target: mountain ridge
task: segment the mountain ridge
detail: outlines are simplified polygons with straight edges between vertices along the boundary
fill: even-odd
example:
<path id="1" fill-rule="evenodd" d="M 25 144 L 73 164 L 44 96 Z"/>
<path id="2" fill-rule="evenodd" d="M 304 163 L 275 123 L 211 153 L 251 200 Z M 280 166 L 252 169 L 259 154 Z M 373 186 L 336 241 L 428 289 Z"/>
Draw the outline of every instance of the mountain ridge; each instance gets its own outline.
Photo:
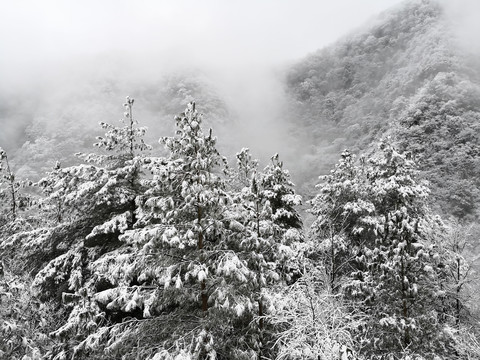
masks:
<path id="1" fill-rule="evenodd" d="M 449 174 L 446 169 L 437 174 L 432 168 L 434 154 L 421 144 L 445 141 L 442 149 L 451 151 L 443 154 L 446 164 L 462 150 L 460 144 L 468 140 L 458 138 L 469 134 L 469 143 L 474 145 L 474 159 L 465 160 L 460 167 L 467 168 L 466 162 L 476 161 L 480 139 L 474 134 L 480 118 L 480 103 L 475 95 L 480 92 L 478 70 L 462 58 L 462 51 L 457 43 L 443 7 L 436 0 L 408 1 L 402 6 L 386 12 L 368 30 L 351 35 L 328 47 L 310 55 L 291 68 L 287 78 L 288 91 L 291 96 L 290 113 L 296 124 L 298 131 L 309 134 L 311 145 L 309 159 L 326 158 L 313 172 L 326 173 L 342 149 L 349 148 L 356 153 L 368 152 L 380 138 L 390 135 L 394 137 L 403 149 L 412 151 L 420 166 L 422 176 L 431 182 L 433 197 L 432 205 L 444 215 L 462 218 L 473 218 L 479 216 L 476 201 L 480 199 L 478 192 L 479 184 L 475 179 L 479 173 L 477 162 L 467 174 L 468 180 L 461 194 L 449 194 L 445 185 L 463 181 L 455 174 Z M 429 106 L 432 121 L 456 128 L 447 135 L 441 131 L 425 131 L 426 122 L 413 114 L 425 113 L 424 104 L 426 98 L 433 98 Z M 447 92 L 440 92 L 438 86 L 449 86 L 457 95 L 449 99 Z M 455 114 L 461 121 L 448 125 L 446 116 Z M 450 107 L 449 115 L 442 110 L 447 102 Z"/>

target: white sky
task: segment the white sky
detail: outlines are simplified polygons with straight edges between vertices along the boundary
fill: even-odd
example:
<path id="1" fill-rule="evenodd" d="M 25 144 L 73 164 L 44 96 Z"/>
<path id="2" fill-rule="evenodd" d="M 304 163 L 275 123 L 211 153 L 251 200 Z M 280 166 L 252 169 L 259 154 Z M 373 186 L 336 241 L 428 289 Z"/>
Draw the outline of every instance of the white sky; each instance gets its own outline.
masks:
<path id="1" fill-rule="evenodd" d="M 88 55 L 115 53 L 142 56 L 158 55 L 170 57 L 172 62 L 180 60 L 189 64 L 200 64 L 265 62 L 269 63 L 297 59 L 326 45 L 366 22 L 380 12 L 402 1 L 395 0 L 140 0 L 0 0 L 0 75 L 23 73 L 30 68 Z"/>

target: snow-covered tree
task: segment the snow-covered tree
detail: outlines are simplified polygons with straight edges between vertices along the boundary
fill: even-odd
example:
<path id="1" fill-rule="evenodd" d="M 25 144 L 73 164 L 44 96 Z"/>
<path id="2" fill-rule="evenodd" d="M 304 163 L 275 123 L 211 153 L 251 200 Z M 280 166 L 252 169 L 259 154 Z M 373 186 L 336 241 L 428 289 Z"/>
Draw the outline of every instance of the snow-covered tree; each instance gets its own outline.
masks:
<path id="1" fill-rule="evenodd" d="M 32 195 L 27 192 L 26 188 L 31 186 L 32 182 L 28 180 L 19 180 L 9 160 L 7 152 L 0 147 L 0 199 L 2 203 L 0 207 L 0 226 L 3 223 L 9 222 L 7 233 L 11 233 L 16 231 L 20 231 L 33 220 L 29 214 L 24 218 L 21 215 L 20 211 L 28 209 L 34 202 Z"/>
<path id="2" fill-rule="evenodd" d="M 6 151 L 0 148 L 0 238 L 4 238 L 16 233 L 36 227 L 39 222 L 41 222 L 34 206 L 36 202 L 36 197 L 35 193 L 31 191 L 33 183 L 27 179 L 20 179 L 17 175 Z"/>
<path id="3" fill-rule="evenodd" d="M 361 340 L 356 336 L 358 329 L 365 325 L 365 316 L 354 307 L 352 308 L 343 298 L 341 294 L 332 294 L 329 285 L 330 280 L 324 268 L 306 258 L 302 258 L 303 267 L 299 280 L 287 287 L 275 288 L 268 290 L 266 295 L 273 305 L 271 312 L 267 314 L 265 318 L 275 330 L 275 339 L 276 359 L 280 360 L 287 359 L 329 359 L 342 360 L 363 358 L 359 353 Z"/>
<path id="4" fill-rule="evenodd" d="M 301 205 L 301 197 L 295 193 L 294 185 L 290 178 L 288 170 L 283 169 L 283 163 L 279 159 L 279 155 L 275 154 L 271 159 L 271 163 L 265 168 L 261 177 L 261 182 L 265 199 L 269 201 L 272 211 L 272 216 L 275 223 L 285 230 L 290 229 L 300 229 L 302 226 L 302 221 L 295 207 Z"/>
<path id="5" fill-rule="evenodd" d="M 472 260 L 473 253 L 472 249 L 475 245 L 475 227 L 471 225 L 464 225 L 454 220 L 448 222 L 439 224 L 439 228 L 440 238 L 437 234 L 436 242 L 441 256 L 442 274 L 442 289 L 447 295 L 442 303 L 443 309 L 443 315 L 446 321 L 457 329 L 474 321 L 471 312 L 475 312 L 478 295 L 476 289 L 478 286 L 478 279 Z"/>
<path id="6" fill-rule="evenodd" d="M 105 136 L 97 138 L 98 142 L 93 145 L 106 151 L 102 153 L 79 154 L 77 155 L 87 163 L 81 165 L 57 170 L 57 182 L 50 191 L 49 199 L 55 199 L 59 196 L 63 197 L 65 202 L 81 216 L 95 212 L 97 217 L 99 212 L 109 214 L 113 211 L 128 219 L 128 227 L 131 228 L 135 222 L 135 213 L 136 209 L 135 200 L 144 190 L 141 183 L 141 166 L 144 151 L 151 149 L 143 140 L 146 131 L 146 127 L 138 127 L 133 115 L 133 99 L 126 97 L 124 118 L 119 121 L 124 125 L 120 127 L 103 122 L 99 123 L 106 131 Z M 103 229 L 97 228 L 92 234 L 92 238 L 101 233 Z M 47 181 L 45 186 L 50 186 L 51 181 Z M 112 232 L 105 229 L 105 233 Z"/>
<path id="7" fill-rule="evenodd" d="M 1 189 L 1 197 L 7 201 L 5 201 L 8 205 L 8 217 L 11 221 L 16 219 L 18 210 L 17 209 L 17 195 L 20 188 L 20 183 L 16 180 L 15 175 L 11 169 L 10 165 L 6 151 L 0 148 L 0 174 L 1 172 L 0 186 L 3 185 L 0 189 Z"/>
<path id="8" fill-rule="evenodd" d="M 52 344 L 52 340 L 47 335 L 61 319 L 62 312 L 56 312 L 54 304 L 50 302 L 42 302 L 39 298 L 35 296 L 30 287 L 32 279 L 27 275 L 16 275 L 9 266 L 14 262 L 6 263 L 0 260 L 0 358 L 14 360 L 41 359 L 48 351 Z"/>
<path id="9" fill-rule="evenodd" d="M 312 207 L 310 212 L 316 217 L 311 227 L 311 231 L 318 244 L 314 256 L 321 257 L 330 280 L 329 285 L 333 292 L 338 290 L 343 276 L 351 274 L 355 269 L 356 256 L 360 249 L 367 241 L 371 241 L 366 232 L 358 231 L 361 227 L 362 217 L 367 216 L 373 212 L 374 206 L 366 196 L 363 160 L 360 164 L 356 164 L 356 157 L 346 149 L 341 155 L 341 159 L 329 175 L 320 177 L 321 183 L 317 185 L 318 193 L 310 203 Z"/>
<path id="10" fill-rule="evenodd" d="M 231 177 L 231 187 L 237 190 L 241 190 L 244 186 L 249 186 L 252 176 L 252 175 L 258 171 L 259 162 L 257 159 L 253 159 L 251 154 L 249 148 L 243 148 L 236 155 L 237 168 L 232 172 Z"/>
<path id="11" fill-rule="evenodd" d="M 317 215 L 316 228 L 328 227 L 336 229 L 331 233 L 337 236 L 336 249 L 341 242 L 350 268 L 343 273 L 342 289 L 349 298 L 358 300 L 361 308 L 371 317 L 365 329 L 368 340 L 364 345 L 364 352 L 370 356 L 386 356 L 390 354 L 432 354 L 436 351 L 448 351 L 448 336 L 444 336 L 439 318 L 439 304 L 443 295 L 440 286 L 439 254 L 429 237 L 430 230 L 436 225 L 426 206 L 428 189 L 425 184 L 416 180 L 415 164 L 408 153 L 399 153 L 389 140 L 382 141 L 377 152 L 361 165 L 355 165 L 346 157 L 324 184 L 320 185 L 320 195 L 316 198 L 314 211 Z M 318 202 L 322 197 L 331 203 L 323 206 Z M 337 234 L 340 229 L 342 237 L 340 242 Z M 333 240 L 327 245 L 333 248 Z"/>
<path id="12" fill-rule="evenodd" d="M 43 194 L 46 197 L 40 201 L 40 209 L 46 214 L 45 218 L 54 224 L 59 224 L 67 220 L 65 217 L 69 213 L 65 214 L 65 210 L 69 210 L 66 204 L 66 191 L 69 185 L 65 182 L 58 181 L 67 175 L 62 173 L 61 164 L 57 161 L 51 171 L 46 174 L 36 185 L 41 188 Z"/>
<path id="13" fill-rule="evenodd" d="M 105 254 L 88 266 L 93 276 L 81 286 L 78 293 L 87 293 L 88 307 L 95 325 L 86 338 L 75 347 L 76 353 L 86 355 L 105 351 L 108 356 L 130 358 L 168 358 L 182 354 L 199 358 L 213 356 L 222 350 L 241 355 L 243 350 L 248 352 L 248 345 L 242 350 L 233 345 L 239 337 L 227 335 L 236 330 L 235 322 L 249 326 L 247 297 L 243 295 L 245 284 L 248 284 L 248 268 L 230 247 L 224 208 L 229 202 L 222 176 L 223 159 L 215 148 L 216 141 L 211 132 L 206 136 L 201 129 L 202 117 L 191 102 L 184 113 L 175 118 L 177 130 L 176 136 L 160 138 L 167 151 L 166 157 L 151 157 L 144 159 L 143 164 L 153 175 L 146 183 L 148 189 L 135 201 L 138 206 L 136 226 L 132 228 L 125 227 L 121 240 L 123 245 Z M 80 315 L 85 304 L 80 301 L 75 307 Z M 81 316 L 73 316 L 70 323 L 81 323 Z"/>
<path id="14" fill-rule="evenodd" d="M 441 328 L 438 324 L 436 302 L 439 295 L 437 261 L 440 257 L 431 244 L 426 242 L 426 232 L 431 226 L 426 206 L 428 187 L 415 179 L 415 164 L 408 154 L 398 152 L 389 142 L 381 142 L 379 155 L 371 158 L 368 171 L 369 195 L 376 211 L 362 222 L 370 225 L 363 230 L 374 233 L 375 243 L 358 256 L 359 268 L 356 274 L 357 278 L 351 289 L 352 295 L 356 295 L 358 291 L 365 302 L 369 304 L 379 326 L 372 327 L 372 344 L 374 351 L 428 353 L 440 350 L 438 339 L 442 337 Z"/>
<path id="15" fill-rule="evenodd" d="M 236 234 L 239 240 L 249 265 L 257 274 L 257 280 L 252 286 L 251 292 L 258 306 L 258 328 L 260 336 L 259 356 L 263 356 L 262 349 L 267 341 L 262 334 L 267 332 L 264 317 L 268 312 L 269 305 L 265 298 L 265 291 L 275 285 L 281 284 L 291 280 L 297 265 L 292 259 L 297 255 L 296 244 L 302 240 L 301 221 L 294 207 L 301 203 L 301 197 L 295 193 L 293 184 L 290 180 L 288 171 L 283 169 L 283 165 L 278 159 L 277 154 L 272 157 L 272 163 L 265 168 L 261 173 L 256 172 L 258 161 L 252 160 L 248 149 L 243 149 L 237 155 L 238 177 L 243 179 L 244 186 L 232 192 L 233 204 L 231 212 L 232 222 L 238 230 Z"/>
<path id="16" fill-rule="evenodd" d="M 143 140 L 146 131 L 146 127 L 138 127 L 133 115 L 133 99 L 126 97 L 124 118 L 120 120 L 124 126 L 118 127 L 101 121 L 100 125 L 106 130 L 105 136 L 97 138 L 98 142 L 93 144 L 104 152 L 85 154 L 78 154 L 79 159 L 85 160 L 84 164 L 63 168 L 57 163 L 52 172 L 38 182 L 47 197 L 43 205 L 52 209 L 57 224 L 72 217 L 89 217 L 94 213 L 93 225 L 98 226 L 102 220 L 109 221 L 112 214 L 127 218 L 128 225 L 130 229 L 135 222 L 136 207 L 135 202 L 136 197 L 144 191 L 141 173 L 141 164 L 145 151 L 151 149 Z M 103 232 L 99 226 L 90 236 L 91 240 Z M 113 232 L 111 228 L 103 233 Z"/>
<path id="17" fill-rule="evenodd" d="M 169 359 L 178 356 L 188 358 L 220 358 L 253 359 L 261 357 L 263 342 L 263 288 L 284 279 L 288 263 L 293 253 L 290 245 L 301 237 L 299 229 L 289 227 L 277 219 L 296 215 L 293 206 L 300 201 L 291 188 L 287 173 L 275 159 L 264 175 L 257 175 L 252 171 L 248 186 L 235 190 L 227 190 L 225 160 L 216 149 L 216 141 L 211 130 L 206 135 L 202 130 L 202 115 L 195 109 L 195 103 L 190 103 L 185 111 L 175 118 L 177 130 L 174 136 L 159 139 L 167 151 L 166 156 L 145 158 L 144 165 L 152 174 L 145 193 L 137 198 L 137 221 L 134 229 L 126 229 L 120 239 L 124 244 L 90 264 L 91 280 L 84 282 L 81 292 L 89 294 L 91 314 L 97 326 L 76 348 L 77 354 L 104 352 L 113 357 L 157 359 Z M 275 213 L 270 205 L 269 198 L 280 199 Z M 77 309 L 85 305 L 80 298 Z M 268 179 L 263 189 L 262 178 Z M 80 321 L 78 315 L 71 322 Z"/>
<path id="18" fill-rule="evenodd" d="M 133 99 L 128 97 L 124 106 L 126 111 L 120 127 L 101 122 L 106 132 L 95 145 L 101 149 L 98 153 L 86 154 L 78 154 L 86 163 L 64 168 L 56 166 L 50 174 L 38 182 L 47 196 L 42 205 L 52 212 L 54 220 L 49 227 L 12 239 L 11 245 L 19 245 L 32 236 L 39 236 L 34 242 L 38 253 L 46 253 L 39 260 L 49 261 L 37 275 L 34 284 L 44 298 L 53 297 L 59 299 L 63 295 L 63 299 L 72 298 L 74 301 L 67 305 L 71 310 L 69 319 L 66 324 L 51 334 L 65 341 L 63 346 L 52 350 L 52 356 L 67 356 L 83 337 L 89 334 L 95 321 L 102 321 L 97 311 L 98 307 L 86 290 L 86 285 L 100 287 L 105 285 L 95 283 L 89 265 L 103 254 L 124 246 L 117 237 L 135 225 L 137 208 L 136 198 L 144 192 L 144 180 L 141 169 L 145 151 L 150 148 L 143 140 L 146 129 L 138 126 L 133 117 Z"/>

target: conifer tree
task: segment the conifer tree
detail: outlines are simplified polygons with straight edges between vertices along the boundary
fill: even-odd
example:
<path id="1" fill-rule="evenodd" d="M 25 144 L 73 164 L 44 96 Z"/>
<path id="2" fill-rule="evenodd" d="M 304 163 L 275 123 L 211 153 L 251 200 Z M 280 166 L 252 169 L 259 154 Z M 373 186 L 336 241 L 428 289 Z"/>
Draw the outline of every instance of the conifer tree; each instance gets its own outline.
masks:
<path id="1" fill-rule="evenodd" d="M 247 290 L 252 275 L 247 265 L 236 253 L 234 240 L 229 234 L 226 206 L 230 201 L 226 191 L 222 173 L 224 162 L 215 147 L 216 140 L 210 131 L 206 136 L 201 129 L 202 117 L 197 111 L 194 103 L 190 103 L 185 112 L 175 118 L 177 129 L 175 136 L 160 138 L 167 151 L 166 157 L 149 157 L 144 160 L 144 166 L 153 173 L 145 193 L 137 198 L 138 210 L 136 227 L 126 230 L 120 238 L 125 245 L 106 254 L 90 265 L 91 272 L 95 274 L 85 287 L 97 309 L 96 316 L 104 317 L 107 322 L 97 322 L 96 328 L 75 348 L 78 354 L 105 352 L 113 357 L 136 358 L 140 353 L 142 358 L 168 358 L 183 354 L 196 358 L 215 357 L 251 358 L 248 342 L 242 342 L 234 332 L 250 324 L 252 306 Z M 94 284 L 106 284 L 100 288 Z"/>
<path id="2" fill-rule="evenodd" d="M 0 147 L 0 199 L 2 199 L 7 208 L 6 210 L 6 218 L 10 221 L 14 222 L 18 217 L 20 208 L 25 207 L 28 200 L 28 198 L 20 195 L 20 189 L 30 183 L 27 181 L 19 181 L 16 176 L 10 164 L 7 152 Z"/>
<path id="3" fill-rule="evenodd" d="M 256 173 L 256 163 L 246 149 L 238 160 L 246 176 L 236 190 L 228 187 L 226 161 L 216 150 L 216 141 L 211 130 L 205 135 L 202 130 L 202 116 L 191 102 L 183 114 L 175 118 L 177 129 L 175 136 L 159 139 L 168 153 L 164 157 L 145 156 L 141 153 L 148 148 L 142 140 L 145 130 L 136 127 L 132 114 L 133 100 L 127 98 L 124 127 L 117 127 L 102 123 L 107 133 L 95 144 L 107 152 L 80 156 L 87 164 L 62 168 L 59 163 L 48 176 L 39 182 L 47 196 L 45 204 L 54 215 L 50 227 L 16 237 L 10 243 L 15 246 L 36 236 L 33 247 L 46 248 L 52 259 L 36 276 L 34 287 L 43 298 L 60 297 L 69 314 L 64 324 L 50 334 L 57 342 L 45 356 L 51 358 L 84 358 L 101 354 L 106 358 L 169 358 L 173 357 L 253 359 L 268 355 L 270 351 L 264 341 L 266 307 L 271 306 L 264 299 L 265 289 L 290 279 L 293 269 L 294 243 L 302 239 L 298 213 L 293 209 L 301 201 L 276 155 L 262 173 Z M 142 177 L 142 168 L 151 172 L 151 177 Z"/>
<path id="4" fill-rule="evenodd" d="M 351 274 L 355 269 L 355 260 L 360 248 L 368 241 L 372 241 L 367 233 L 360 231 L 362 219 L 373 212 L 374 206 L 365 195 L 366 188 L 363 161 L 356 165 L 356 157 L 347 150 L 342 153 L 339 162 L 328 176 L 320 176 L 321 183 L 317 185 L 318 193 L 310 203 L 312 207 L 310 211 L 315 217 L 311 230 L 318 244 L 315 256 L 320 256 L 323 260 L 329 279 L 329 285 L 333 292 L 338 290 L 343 276 Z"/>
<path id="5" fill-rule="evenodd" d="M 202 116 L 196 109 L 194 103 L 190 103 L 185 111 L 175 119 L 177 130 L 174 136 L 159 139 L 167 151 L 166 157 L 147 157 L 143 164 L 153 173 L 145 193 L 136 200 L 139 206 L 137 225 L 120 236 L 124 246 L 106 254 L 91 264 L 90 269 L 96 279 L 89 284 L 107 283 L 106 288 L 90 287 L 91 297 L 98 307 L 97 314 L 105 318 L 107 323 L 97 322 L 97 328 L 77 346 L 77 353 L 104 352 L 116 357 L 134 358 L 140 354 L 142 358 L 170 358 L 174 357 L 256 359 L 262 354 L 263 287 L 279 281 L 293 252 L 289 246 L 300 237 L 300 232 L 276 223 L 267 195 L 274 195 L 275 188 L 282 192 L 282 203 L 292 207 L 300 198 L 287 188 L 291 187 L 285 171 L 266 173 L 283 174 L 277 182 L 275 175 L 268 175 L 269 190 L 262 189 L 262 176 L 257 180 L 253 170 L 255 161 L 247 160 L 255 178 L 249 186 L 237 191 L 227 191 L 225 160 L 215 148 L 216 141 L 211 130 L 205 135 L 202 130 Z M 253 321 L 261 313 L 259 321 Z M 248 150 L 243 153 L 248 158 Z"/>
<path id="6" fill-rule="evenodd" d="M 42 303 L 33 293 L 30 287 L 31 279 L 28 275 L 15 275 L 18 269 L 12 269 L 7 265 L 13 265 L 13 261 L 7 264 L 0 260 L 0 359 L 9 359 L 13 360 L 28 359 L 41 359 L 47 352 L 52 342 L 47 335 L 49 330 L 53 329 L 60 316 L 57 316 L 58 313 L 52 303 Z"/>
<path id="7" fill-rule="evenodd" d="M 334 172 L 320 188 L 320 195 L 316 199 L 314 211 L 318 214 L 316 229 L 326 226 L 342 232 L 346 258 L 350 266 L 343 274 L 342 291 L 351 299 L 359 301 L 360 306 L 370 317 L 369 325 L 365 329 L 366 339 L 372 339 L 364 344 L 365 353 L 369 356 L 398 356 L 409 353 L 429 356 L 436 352 L 448 352 L 449 340 L 443 337 L 442 323 L 437 321 L 440 299 L 443 294 L 440 290 L 439 254 L 429 239 L 429 232 L 434 227 L 433 218 L 429 213 L 426 204 L 428 189 L 425 184 L 417 181 L 415 165 L 409 154 L 399 153 L 388 140 L 381 142 L 378 153 L 374 154 L 364 165 L 356 166 L 345 156 Z M 331 205 L 325 205 L 322 209 L 319 200 L 326 195 Z"/>
<path id="8" fill-rule="evenodd" d="M 249 149 L 247 148 L 242 148 L 241 151 L 236 154 L 237 167 L 236 171 L 233 171 L 232 176 L 231 183 L 234 185 L 230 188 L 240 191 L 244 187 L 249 185 L 253 174 L 258 171 L 259 162 L 257 159 L 253 159 Z"/>
<path id="9" fill-rule="evenodd" d="M 95 201 L 90 203 L 111 206 L 119 213 L 123 208 L 126 212 L 121 216 L 126 219 L 127 227 L 131 229 L 136 221 L 136 211 L 135 198 L 144 191 L 141 178 L 141 167 L 143 156 L 139 156 L 145 151 L 152 148 L 142 140 L 146 132 L 146 127 L 136 127 L 137 123 L 133 116 L 133 107 L 134 99 L 127 97 L 124 105 L 125 109 L 124 118 L 120 120 L 125 126 L 119 127 L 103 122 L 99 124 L 107 131 L 103 137 L 97 137 L 98 141 L 94 146 L 105 149 L 107 154 L 79 154 L 79 157 L 90 163 L 97 164 L 100 173 L 98 178 L 89 179 L 86 187 L 88 192 L 94 196 Z M 99 227 L 94 233 L 102 232 Z"/>
<path id="10" fill-rule="evenodd" d="M 261 173 L 256 172 L 258 161 L 252 159 L 248 149 L 243 149 L 237 156 L 237 161 L 239 178 L 243 179 L 244 187 L 233 191 L 232 224 L 237 224 L 239 240 L 250 267 L 257 272 L 257 280 L 252 285 L 251 291 L 258 306 L 258 321 L 259 341 L 258 357 L 266 356 L 265 344 L 268 340 L 263 337 L 267 330 L 264 321 L 269 305 L 265 298 L 265 293 L 268 289 L 291 280 L 296 267 L 292 260 L 296 254 L 296 244 L 302 240 L 301 221 L 294 207 L 301 203 L 301 197 L 295 193 L 288 171 L 283 169 L 283 165 L 278 159 L 278 153 L 272 157 L 272 163 L 265 168 Z"/>
<path id="11" fill-rule="evenodd" d="M 40 201 L 40 208 L 46 214 L 45 218 L 54 224 L 61 224 L 65 219 L 65 210 L 67 210 L 65 192 L 68 187 L 65 181 L 58 181 L 65 176 L 62 172 L 61 165 L 57 160 L 52 170 L 35 185 L 40 187 L 45 198 Z"/>
<path id="12" fill-rule="evenodd" d="M 56 220 L 49 229 L 45 229 L 36 244 L 51 260 L 37 275 L 34 284 L 45 300 L 49 297 L 62 298 L 71 309 L 68 322 L 51 334 L 63 342 L 62 348 L 52 348 L 52 356 L 69 356 L 74 353 L 81 337 L 89 334 L 100 323 L 107 320 L 92 298 L 92 289 L 103 287 L 107 284 L 96 282 L 95 274 L 91 272 L 91 264 L 103 254 L 122 247 L 122 243 L 118 240 L 119 235 L 133 227 L 136 221 L 136 206 L 135 199 L 143 193 L 144 189 L 141 167 L 145 151 L 151 148 L 142 140 L 147 129 L 137 126 L 132 113 L 133 99 L 127 98 L 124 117 L 121 121 L 125 126 L 118 127 L 102 122 L 101 126 L 106 130 L 105 136 L 99 138 L 95 146 L 102 148 L 103 152 L 78 155 L 86 163 L 61 169 L 59 163 L 48 176 L 39 182 L 47 196 L 44 204 L 53 208 Z"/>
<path id="13" fill-rule="evenodd" d="M 302 226 L 302 221 L 295 207 L 301 204 L 301 197 L 295 193 L 294 185 L 290 178 L 288 170 L 283 169 L 283 162 L 280 161 L 278 153 L 271 158 L 271 163 L 265 168 L 261 178 L 262 186 L 264 190 L 264 196 L 269 202 L 272 209 L 272 215 L 275 223 L 285 230 L 291 228 L 300 229 Z"/>
<path id="14" fill-rule="evenodd" d="M 380 147 L 380 156 L 370 158 L 369 175 L 369 196 L 375 206 L 375 214 L 370 219 L 370 226 L 367 230 L 375 234 L 375 244 L 367 248 L 357 259 L 360 264 L 357 275 L 361 285 L 357 289 L 355 283 L 352 292 L 360 291 L 366 302 L 371 304 L 372 312 L 379 321 L 379 328 L 372 327 L 373 348 L 380 352 L 385 351 L 399 352 L 409 351 L 420 354 L 432 353 L 438 349 L 428 347 L 426 343 L 434 344 L 441 333 L 439 325 L 435 325 L 436 299 L 438 292 L 438 275 L 437 266 L 438 254 L 431 245 L 426 242 L 425 228 L 431 227 L 425 201 L 428 195 L 428 188 L 415 180 L 415 165 L 409 154 L 399 153 L 389 142 L 381 142 Z"/>

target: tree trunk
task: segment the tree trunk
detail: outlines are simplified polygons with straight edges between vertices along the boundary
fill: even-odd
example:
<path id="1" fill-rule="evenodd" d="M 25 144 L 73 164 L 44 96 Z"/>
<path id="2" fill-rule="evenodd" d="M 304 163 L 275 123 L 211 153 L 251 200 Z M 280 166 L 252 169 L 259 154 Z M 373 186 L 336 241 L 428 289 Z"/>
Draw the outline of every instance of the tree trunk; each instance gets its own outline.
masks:
<path id="1" fill-rule="evenodd" d="M 336 273 L 335 275 L 336 270 L 335 263 L 335 249 L 334 244 L 335 246 L 334 240 L 334 236 L 331 230 L 331 269 L 330 284 L 332 293 L 334 293 L 335 283 L 335 279 Z"/>
<path id="2" fill-rule="evenodd" d="M 5 156 L 5 160 L 7 168 L 9 185 L 11 196 L 11 202 L 12 220 L 16 220 L 17 213 L 16 204 L 16 195 L 15 182 L 15 178 L 10 168 L 8 158 L 6 154 Z"/>
<path id="3" fill-rule="evenodd" d="M 407 323 L 408 317 L 407 291 L 404 279 L 405 277 L 405 271 L 404 258 L 402 254 L 401 265 L 401 270 L 402 292 L 402 313 L 405 323 Z M 409 329 L 407 326 L 404 331 L 404 346 L 406 347 L 411 343 Z"/>
<path id="4" fill-rule="evenodd" d="M 460 270 L 461 262 L 460 257 L 457 256 L 457 278 L 456 297 L 456 325 L 458 328 L 460 321 L 460 310 L 461 306 L 460 302 L 460 298 L 461 284 L 460 285 L 461 279 L 461 268 Z"/>
<path id="5" fill-rule="evenodd" d="M 202 311 L 205 315 L 208 309 L 208 298 L 205 279 L 202 279 L 201 284 L 201 289 Z M 203 261 L 203 233 L 201 230 L 199 233 L 197 247 L 198 245 L 198 249 L 202 252 L 200 258 L 202 263 Z M 198 224 L 200 227 L 200 223 L 202 218 L 202 210 L 200 206 L 197 206 L 197 214 Z"/>

